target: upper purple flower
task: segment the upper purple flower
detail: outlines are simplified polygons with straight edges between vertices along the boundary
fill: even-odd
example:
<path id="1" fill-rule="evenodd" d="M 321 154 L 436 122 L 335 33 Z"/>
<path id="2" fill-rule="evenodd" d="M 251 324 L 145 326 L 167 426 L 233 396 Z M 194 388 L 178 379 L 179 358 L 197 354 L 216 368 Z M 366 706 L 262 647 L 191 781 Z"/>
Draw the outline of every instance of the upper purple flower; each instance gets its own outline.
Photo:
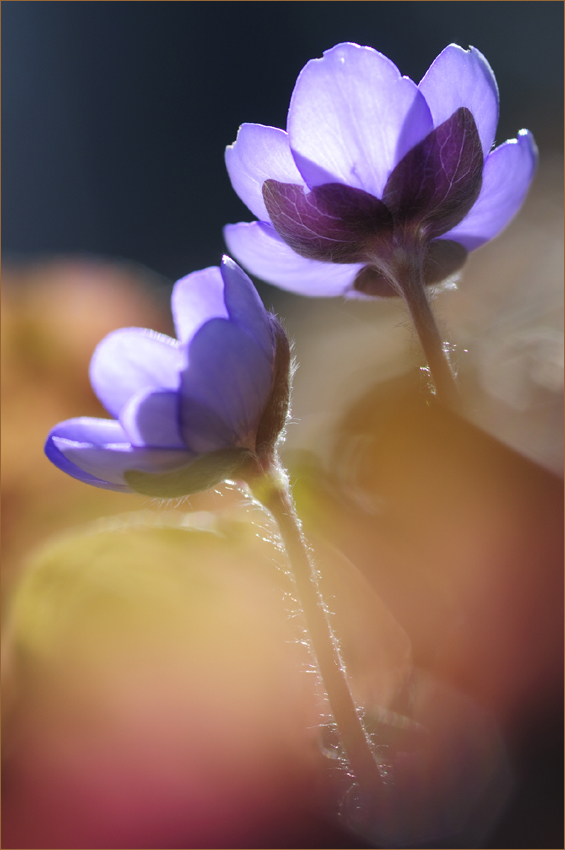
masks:
<path id="1" fill-rule="evenodd" d="M 498 119 L 498 88 L 491 68 L 478 49 L 448 45 L 435 60 L 419 84 L 404 76 L 388 58 L 371 48 L 343 42 L 325 53 L 323 58 L 309 61 L 298 76 L 288 114 L 287 131 L 256 124 L 242 124 L 236 142 L 226 150 L 226 163 L 234 189 L 260 221 L 226 226 L 224 233 L 230 252 L 253 274 L 282 288 L 317 297 L 342 294 L 395 295 L 407 254 L 418 253 L 426 284 L 439 282 L 462 266 L 468 253 L 496 236 L 518 211 L 532 179 L 538 156 L 532 134 L 525 130 L 492 151 Z"/>
<path id="2" fill-rule="evenodd" d="M 95 393 L 114 419 L 78 418 L 60 423 L 51 430 L 44 449 L 49 459 L 63 471 L 83 482 L 107 489 L 164 496 L 181 495 L 211 486 L 239 469 L 248 459 L 272 448 L 285 422 L 288 405 L 288 345 L 276 318 L 266 312 L 250 279 L 229 257 L 224 257 L 221 268 L 211 267 L 187 276 L 176 283 L 172 295 L 172 309 L 178 340 L 142 328 L 127 328 L 110 333 L 98 346 L 91 361 L 90 378 Z"/>

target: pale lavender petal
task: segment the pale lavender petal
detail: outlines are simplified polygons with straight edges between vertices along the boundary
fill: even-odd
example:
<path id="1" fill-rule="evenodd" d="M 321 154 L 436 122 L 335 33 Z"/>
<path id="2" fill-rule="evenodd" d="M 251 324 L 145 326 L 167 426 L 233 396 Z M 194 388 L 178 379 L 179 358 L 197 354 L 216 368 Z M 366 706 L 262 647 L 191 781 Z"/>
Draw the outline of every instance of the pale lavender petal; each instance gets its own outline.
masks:
<path id="1" fill-rule="evenodd" d="M 173 288 L 171 305 L 177 336 L 183 342 L 190 340 L 204 323 L 212 318 L 228 318 L 228 313 L 224 300 L 224 283 L 219 268 L 215 266 L 192 273 L 177 281 Z"/>
<path id="2" fill-rule="evenodd" d="M 469 250 L 474 250 L 499 234 L 517 213 L 524 200 L 535 171 L 537 160 L 537 148 L 532 135 L 528 130 L 521 130 L 516 139 L 507 141 L 492 152 L 485 161 L 482 188 L 477 201 L 466 218 L 441 238 L 455 240 Z"/>
<path id="3" fill-rule="evenodd" d="M 104 447 L 100 447 L 77 443 L 60 437 L 53 437 L 53 442 L 66 459 L 81 470 L 109 484 L 114 485 L 111 489 L 131 491 L 124 477 L 124 473 L 131 470 L 156 473 L 167 472 L 184 465 L 193 457 L 185 451 L 158 449 L 135 448 L 128 444 L 110 444 Z"/>
<path id="4" fill-rule="evenodd" d="M 127 441 L 138 447 L 167 448 L 187 450 L 180 434 L 180 421 L 179 394 L 174 392 L 155 392 L 151 390 L 143 390 L 137 394 L 125 405 L 120 416 L 120 421 L 127 434 Z"/>
<path id="5" fill-rule="evenodd" d="M 447 120 L 458 108 L 467 107 L 474 117 L 482 144 L 483 154 L 486 158 L 493 144 L 498 120 L 498 89 L 495 77 L 486 59 L 479 51 L 472 47 L 468 51 L 455 44 L 450 44 L 436 58 L 419 84 L 419 89 L 424 95 L 430 109 L 435 127 Z"/>
<path id="6" fill-rule="evenodd" d="M 117 442 L 128 439 L 118 421 L 83 417 L 61 422 L 50 431 L 45 444 L 45 453 L 49 460 L 65 473 L 83 482 L 105 489 L 127 492 L 133 492 L 129 486 L 124 483 L 117 485 L 109 482 L 87 472 L 77 466 L 64 456 L 54 440 L 62 438 L 67 441 L 101 446 L 108 442 Z"/>
<path id="7" fill-rule="evenodd" d="M 50 432 L 49 437 L 55 436 L 80 443 L 86 443 L 96 446 L 103 446 L 109 443 L 129 442 L 128 436 L 120 423 L 113 419 L 105 419 L 89 417 L 77 417 L 57 424 Z"/>
<path id="8" fill-rule="evenodd" d="M 263 220 L 268 220 L 268 214 L 264 204 L 262 193 L 262 184 L 266 179 L 303 184 L 303 180 L 296 166 L 290 150 L 288 134 L 281 129 L 255 124 L 243 124 L 240 128 L 235 142 L 226 149 L 225 158 L 227 169 L 234 189 L 253 214 Z"/>
<path id="9" fill-rule="evenodd" d="M 253 274 L 265 281 L 286 290 L 313 297 L 332 297 L 343 294 L 350 289 L 357 274 L 363 267 L 363 263 L 349 264 L 332 264 L 304 258 L 295 253 L 277 234 L 271 225 L 260 222 L 242 223 L 224 227 L 224 237 L 231 254 Z"/>
<path id="10" fill-rule="evenodd" d="M 118 417 L 123 407 L 133 395 L 144 389 L 177 390 L 179 385 L 179 374 L 185 362 L 185 353 L 176 340 L 150 330 L 135 328 L 127 328 L 110 333 L 96 348 L 90 364 L 90 380 L 95 393 L 110 413 Z"/>
<path id="11" fill-rule="evenodd" d="M 214 319 L 203 326 L 194 338 L 189 349 L 188 367 L 182 375 L 181 406 L 181 423 L 183 437 L 187 445 L 193 446 L 192 437 L 185 429 L 189 422 L 191 404 L 196 401 L 212 411 L 232 430 L 240 444 L 246 444 L 251 434 L 255 431 L 271 390 L 273 375 L 272 359 L 268 357 L 247 331 L 235 323 L 221 319 Z"/>
<path id="12" fill-rule="evenodd" d="M 268 315 L 253 283 L 241 268 L 229 257 L 225 255 L 222 259 L 221 272 L 225 286 L 224 294 L 225 302 L 231 320 L 236 322 L 248 331 L 259 345 L 268 358 L 272 361 L 274 357 L 274 342 Z"/>
<path id="13" fill-rule="evenodd" d="M 430 111 L 417 86 L 409 79 L 401 76 L 396 66 L 387 58 L 371 48 L 344 42 L 324 53 L 323 58 L 308 62 L 298 77 L 290 104 L 288 125 L 291 147 L 297 165 L 309 187 L 330 182 L 341 182 L 366 191 L 380 198 L 390 172 L 409 150 L 433 129 Z"/>

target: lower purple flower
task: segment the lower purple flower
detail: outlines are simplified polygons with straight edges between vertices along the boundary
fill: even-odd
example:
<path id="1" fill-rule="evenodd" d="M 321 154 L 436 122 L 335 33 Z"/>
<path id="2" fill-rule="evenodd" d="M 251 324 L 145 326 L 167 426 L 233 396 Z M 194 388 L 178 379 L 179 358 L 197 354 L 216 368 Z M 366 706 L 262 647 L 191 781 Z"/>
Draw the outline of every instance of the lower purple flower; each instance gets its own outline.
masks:
<path id="1" fill-rule="evenodd" d="M 250 279 L 228 256 L 223 258 L 221 268 L 212 267 L 190 274 L 176 283 L 172 295 L 172 309 L 178 340 L 146 329 L 128 328 L 112 332 L 98 346 L 91 361 L 90 378 L 95 393 L 114 419 L 76 418 L 60 423 L 51 430 L 45 445 L 46 456 L 63 471 L 86 484 L 123 492 L 139 492 L 167 498 L 206 489 L 227 477 L 235 477 L 250 463 L 255 463 L 272 450 L 285 424 L 288 411 L 290 355 L 287 338 L 275 317 L 266 312 Z"/>

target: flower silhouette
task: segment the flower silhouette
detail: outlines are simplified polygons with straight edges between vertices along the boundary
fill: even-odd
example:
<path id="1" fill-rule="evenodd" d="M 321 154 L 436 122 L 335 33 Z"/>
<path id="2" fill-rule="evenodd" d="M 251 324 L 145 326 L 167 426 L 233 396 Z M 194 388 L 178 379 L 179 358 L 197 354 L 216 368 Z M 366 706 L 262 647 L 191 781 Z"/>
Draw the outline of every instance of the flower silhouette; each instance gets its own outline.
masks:
<path id="1" fill-rule="evenodd" d="M 234 189 L 260 221 L 225 226 L 224 235 L 230 251 L 251 273 L 280 287 L 311 296 L 401 294 L 409 257 L 416 256 L 426 284 L 438 283 L 462 267 L 468 253 L 496 236 L 519 210 L 534 173 L 538 153 L 531 132 L 524 130 L 492 151 L 498 118 L 498 88 L 491 68 L 479 50 L 450 45 L 441 52 L 418 85 L 402 75 L 388 58 L 371 48 L 343 42 L 325 53 L 322 59 L 309 61 L 298 77 L 289 107 L 287 131 L 256 124 L 242 124 L 236 142 L 226 150 L 226 163 Z"/>
<path id="2" fill-rule="evenodd" d="M 289 344 L 276 318 L 266 312 L 250 279 L 228 256 L 223 258 L 221 268 L 211 267 L 186 276 L 175 284 L 172 295 L 172 309 L 178 340 L 142 328 L 125 328 L 109 334 L 98 346 L 91 361 L 90 378 L 95 393 L 115 419 L 77 418 L 61 422 L 51 430 L 45 445 L 46 456 L 64 472 L 90 485 L 125 492 L 136 491 L 158 496 L 182 495 L 206 488 L 243 468 L 250 459 L 259 459 L 271 451 L 285 423 L 288 406 Z"/>

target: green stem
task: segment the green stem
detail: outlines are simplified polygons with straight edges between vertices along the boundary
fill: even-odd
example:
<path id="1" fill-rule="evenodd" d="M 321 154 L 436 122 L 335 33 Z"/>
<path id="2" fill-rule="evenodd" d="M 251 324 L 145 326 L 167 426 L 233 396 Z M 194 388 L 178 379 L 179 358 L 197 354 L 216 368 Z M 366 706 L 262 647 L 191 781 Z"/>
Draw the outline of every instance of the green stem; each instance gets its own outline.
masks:
<path id="1" fill-rule="evenodd" d="M 285 546 L 295 581 L 299 602 L 302 607 L 312 647 L 345 753 L 351 769 L 362 792 L 374 798 L 377 789 L 383 787 L 383 780 L 349 687 L 344 667 L 340 657 L 336 639 L 331 629 L 319 591 L 315 572 L 284 474 L 277 463 L 278 468 L 267 471 L 262 479 L 251 483 L 257 497 L 272 514 L 277 523 Z"/>

